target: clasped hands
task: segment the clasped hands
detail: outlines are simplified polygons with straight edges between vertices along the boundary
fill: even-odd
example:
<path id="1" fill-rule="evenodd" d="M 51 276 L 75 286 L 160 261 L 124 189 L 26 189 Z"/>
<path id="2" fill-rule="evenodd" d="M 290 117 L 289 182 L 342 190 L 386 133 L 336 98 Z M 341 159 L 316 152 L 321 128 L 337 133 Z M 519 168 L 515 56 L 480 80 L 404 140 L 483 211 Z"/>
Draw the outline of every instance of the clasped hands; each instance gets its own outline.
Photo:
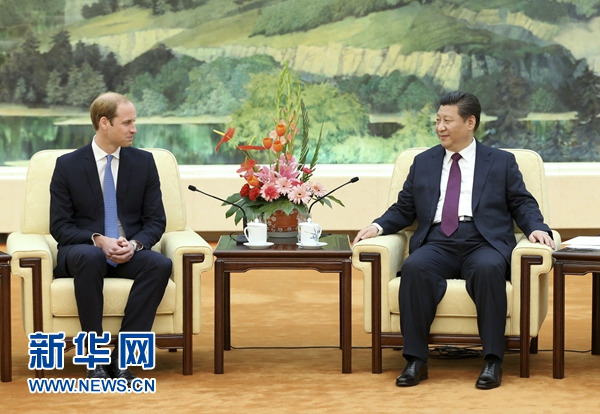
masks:
<path id="1" fill-rule="evenodd" d="M 102 249 L 105 254 L 106 258 L 115 263 L 120 264 L 128 262 L 133 256 L 135 252 L 135 246 L 124 237 L 120 237 L 116 239 L 104 236 L 98 236 L 96 239 L 96 246 Z"/>

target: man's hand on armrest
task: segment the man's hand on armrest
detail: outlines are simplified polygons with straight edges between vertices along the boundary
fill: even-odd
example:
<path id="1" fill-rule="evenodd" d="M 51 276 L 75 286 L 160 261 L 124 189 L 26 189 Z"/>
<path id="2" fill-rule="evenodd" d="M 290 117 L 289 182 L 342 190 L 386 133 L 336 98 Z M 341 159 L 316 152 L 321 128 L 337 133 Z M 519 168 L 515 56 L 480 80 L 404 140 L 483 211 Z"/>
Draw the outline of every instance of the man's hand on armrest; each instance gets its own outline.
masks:
<path id="1" fill-rule="evenodd" d="M 367 227 L 359 231 L 356 236 L 353 242 L 354 243 L 356 243 L 362 240 L 374 237 L 380 234 L 380 229 L 374 224 L 372 224 Z"/>
<path id="2" fill-rule="evenodd" d="M 530 234 L 528 238 L 531 242 L 535 243 L 536 242 L 549 246 L 553 249 L 555 249 L 555 243 L 554 241 L 546 231 L 539 230 L 535 230 Z"/>

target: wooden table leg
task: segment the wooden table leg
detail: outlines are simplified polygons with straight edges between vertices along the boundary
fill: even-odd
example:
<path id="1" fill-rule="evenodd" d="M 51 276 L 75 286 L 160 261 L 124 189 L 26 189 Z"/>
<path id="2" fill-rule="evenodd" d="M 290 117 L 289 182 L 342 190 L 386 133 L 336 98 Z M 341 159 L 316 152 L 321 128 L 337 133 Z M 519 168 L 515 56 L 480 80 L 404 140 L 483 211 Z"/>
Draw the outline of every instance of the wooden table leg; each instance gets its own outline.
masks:
<path id="1" fill-rule="evenodd" d="M 351 263 L 349 260 L 343 262 L 342 281 L 342 295 L 340 298 L 342 305 L 342 309 L 343 321 L 341 325 L 343 326 L 341 339 L 342 343 L 342 373 L 352 373 L 352 326 L 351 322 L 352 316 L 352 308 L 351 304 L 352 294 L 352 278 Z"/>
<path id="2" fill-rule="evenodd" d="M 340 272 L 339 276 L 338 287 L 339 290 L 338 294 L 339 300 L 339 348 L 343 350 L 343 346 L 344 318 L 344 307 L 342 298 L 344 297 L 343 289 L 344 283 L 343 272 Z"/>
<path id="3" fill-rule="evenodd" d="M 564 378 L 564 350 L 565 340 L 564 336 L 565 316 L 565 276 L 563 272 L 563 264 L 557 260 L 554 267 L 553 300 L 553 378 L 558 379 Z"/>
<path id="4" fill-rule="evenodd" d="M 0 313 L 0 319 L 1 329 L 0 336 L 1 382 L 12 382 L 12 356 L 11 333 L 11 297 L 10 264 L 9 266 L 10 256 L 2 254 L 0 257 L 0 290 L 1 294 Z"/>
<path id="5" fill-rule="evenodd" d="M 214 351 L 214 374 L 224 374 L 224 345 L 225 323 L 225 280 L 224 263 L 218 259 L 215 261 L 214 282 Z"/>
<path id="6" fill-rule="evenodd" d="M 196 263 L 202 263 L 205 259 L 204 254 L 188 254 L 183 254 L 183 375 L 193 375 L 193 369 L 193 304 L 194 300 L 193 295 L 193 265 Z"/>
<path id="7" fill-rule="evenodd" d="M 600 273 L 593 273 L 592 302 L 592 355 L 600 355 L 600 325 L 599 327 L 600 319 Z"/>
<path id="8" fill-rule="evenodd" d="M 224 304 L 224 314 L 223 318 L 224 322 L 224 350 L 231 350 L 231 330 L 230 295 L 231 291 L 230 286 L 231 276 L 230 272 L 225 272 L 223 278 Z"/>

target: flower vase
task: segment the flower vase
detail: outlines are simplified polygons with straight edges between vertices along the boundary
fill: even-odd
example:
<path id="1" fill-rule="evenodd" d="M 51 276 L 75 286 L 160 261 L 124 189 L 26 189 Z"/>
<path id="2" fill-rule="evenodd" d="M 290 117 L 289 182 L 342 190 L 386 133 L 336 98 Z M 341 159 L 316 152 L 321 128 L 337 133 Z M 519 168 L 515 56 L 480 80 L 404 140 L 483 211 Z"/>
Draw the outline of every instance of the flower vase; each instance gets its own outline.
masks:
<path id="1" fill-rule="evenodd" d="M 267 232 L 268 237 L 279 238 L 297 238 L 297 233 L 299 218 L 299 211 L 295 209 L 288 215 L 282 210 L 278 210 L 276 211 L 266 218 Z"/>

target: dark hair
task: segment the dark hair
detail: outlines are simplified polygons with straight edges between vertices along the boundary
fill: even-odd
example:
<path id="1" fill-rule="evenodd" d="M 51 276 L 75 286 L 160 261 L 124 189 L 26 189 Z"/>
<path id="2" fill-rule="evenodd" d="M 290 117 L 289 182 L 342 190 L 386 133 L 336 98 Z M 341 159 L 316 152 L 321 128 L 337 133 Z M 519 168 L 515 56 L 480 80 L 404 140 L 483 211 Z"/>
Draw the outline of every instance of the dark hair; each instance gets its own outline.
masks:
<path id="1" fill-rule="evenodd" d="M 481 106 L 478 99 L 475 95 L 466 92 L 454 91 L 443 95 L 440 99 L 440 106 L 445 105 L 457 105 L 459 115 L 465 120 L 472 115 L 476 118 L 475 131 L 478 129 L 480 122 Z"/>

